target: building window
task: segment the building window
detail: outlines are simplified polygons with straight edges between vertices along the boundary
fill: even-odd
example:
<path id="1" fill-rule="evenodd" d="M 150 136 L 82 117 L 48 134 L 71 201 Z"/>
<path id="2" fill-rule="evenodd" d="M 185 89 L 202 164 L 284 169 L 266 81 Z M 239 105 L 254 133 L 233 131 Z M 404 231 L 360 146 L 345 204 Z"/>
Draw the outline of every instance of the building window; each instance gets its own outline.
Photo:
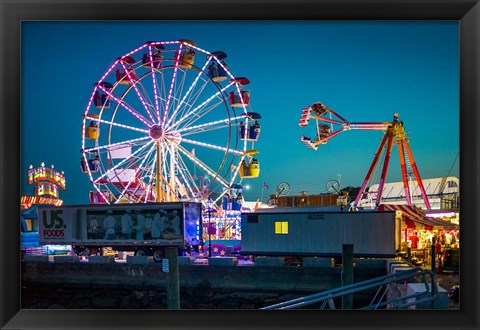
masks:
<path id="1" fill-rule="evenodd" d="M 275 234 L 288 234 L 288 222 L 286 221 L 276 221 L 275 224 Z"/>
<path id="2" fill-rule="evenodd" d="M 454 181 L 448 181 L 447 184 L 448 188 L 454 188 L 458 186 L 456 182 Z"/>

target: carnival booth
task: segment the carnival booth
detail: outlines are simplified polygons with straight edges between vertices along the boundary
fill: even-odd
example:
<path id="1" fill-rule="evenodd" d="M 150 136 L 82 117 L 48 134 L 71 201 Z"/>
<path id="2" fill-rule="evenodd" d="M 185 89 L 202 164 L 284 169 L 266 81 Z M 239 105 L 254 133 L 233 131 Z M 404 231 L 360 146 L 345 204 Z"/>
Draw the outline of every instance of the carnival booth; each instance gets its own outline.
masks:
<path id="1" fill-rule="evenodd" d="M 460 244 L 459 231 L 459 224 L 437 218 L 426 217 L 426 214 L 414 206 L 381 204 L 377 209 L 379 211 L 396 211 L 402 220 L 402 229 L 401 233 L 402 249 L 403 253 L 409 252 L 412 262 L 416 264 L 428 267 L 431 263 L 432 244 L 435 246 L 436 263 L 437 271 L 440 272 L 444 270 L 458 270 L 459 266 L 459 248 Z"/>

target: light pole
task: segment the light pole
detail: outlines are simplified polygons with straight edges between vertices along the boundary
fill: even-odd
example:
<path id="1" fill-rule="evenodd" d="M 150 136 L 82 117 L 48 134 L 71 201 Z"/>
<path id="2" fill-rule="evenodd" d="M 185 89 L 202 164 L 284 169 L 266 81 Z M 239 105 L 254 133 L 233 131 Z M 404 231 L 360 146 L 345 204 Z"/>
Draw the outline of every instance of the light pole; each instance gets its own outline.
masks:
<path id="1" fill-rule="evenodd" d="M 206 203 L 208 210 L 207 208 L 208 214 L 208 226 L 207 231 L 209 243 L 209 259 L 212 255 L 211 238 L 210 228 L 211 230 L 211 211 L 213 204 L 213 202 L 210 196 L 209 197 Z"/>

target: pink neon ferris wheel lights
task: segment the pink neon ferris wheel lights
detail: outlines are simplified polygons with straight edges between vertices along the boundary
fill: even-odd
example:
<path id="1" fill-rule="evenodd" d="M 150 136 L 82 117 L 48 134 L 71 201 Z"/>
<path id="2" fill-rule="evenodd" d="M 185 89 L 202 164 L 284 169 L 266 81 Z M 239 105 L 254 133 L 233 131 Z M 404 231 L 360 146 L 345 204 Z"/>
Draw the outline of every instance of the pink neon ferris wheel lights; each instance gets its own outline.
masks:
<path id="1" fill-rule="evenodd" d="M 246 100 L 241 99 L 241 114 L 237 115 L 227 99 L 227 92 L 232 90 L 241 94 L 243 90 L 223 60 L 227 55 L 222 52 L 220 58 L 202 49 L 190 40 L 172 41 L 151 41 L 133 49 L 115 60 L 95 85 L 84 113 L 82 128 L 82 161 L 90 165 L 87 169 L 88 175 L 98 195 L 105 203 L 134 202 L 146 203 L 176 198 L 181 195 L 188 200 L 198 200 L 207 192 L 217 191 L 221 194 L 236 180 L 240 162 L 246 158 L 247 141 L 239 142 L 239 122 L 249 123 Z M 213 80 L 207 68 L 211 63 L 215 64 L 226 78 Z M 199 186 L 198 176 L 209 178 L 207 187 Z"/>

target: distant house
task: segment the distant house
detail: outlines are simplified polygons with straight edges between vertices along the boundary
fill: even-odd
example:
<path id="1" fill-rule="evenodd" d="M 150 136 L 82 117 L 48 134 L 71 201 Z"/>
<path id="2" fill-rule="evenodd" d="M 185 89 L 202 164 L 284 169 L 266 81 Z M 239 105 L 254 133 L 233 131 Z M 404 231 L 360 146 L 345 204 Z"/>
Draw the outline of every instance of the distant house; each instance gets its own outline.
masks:
<path id="1" fill-rule="evenodd" d="M 430 203 L 432 210 L 441 210 L 457 209 L 459 206 L 459 198 L 460 194 L 459 187 L 459 179 L 456 177 L 447 177 L 427 179 L 422 180 L 423 185 Z M 381 204 L 406 204 L 405 191 L 404 192 L 403 182 L 395 182 L 391 183 L 385 183 L 383 190 Z M 360 201 L 358 206 L 367 209 L 375 208 L 375 201 L 379 185 L 376 184 L 369 187 L 366 197 Z M 409 186 L 412 202 L 412 204 L 423 209 L 426 208 L 416 181 L 409 181 Z"/>

